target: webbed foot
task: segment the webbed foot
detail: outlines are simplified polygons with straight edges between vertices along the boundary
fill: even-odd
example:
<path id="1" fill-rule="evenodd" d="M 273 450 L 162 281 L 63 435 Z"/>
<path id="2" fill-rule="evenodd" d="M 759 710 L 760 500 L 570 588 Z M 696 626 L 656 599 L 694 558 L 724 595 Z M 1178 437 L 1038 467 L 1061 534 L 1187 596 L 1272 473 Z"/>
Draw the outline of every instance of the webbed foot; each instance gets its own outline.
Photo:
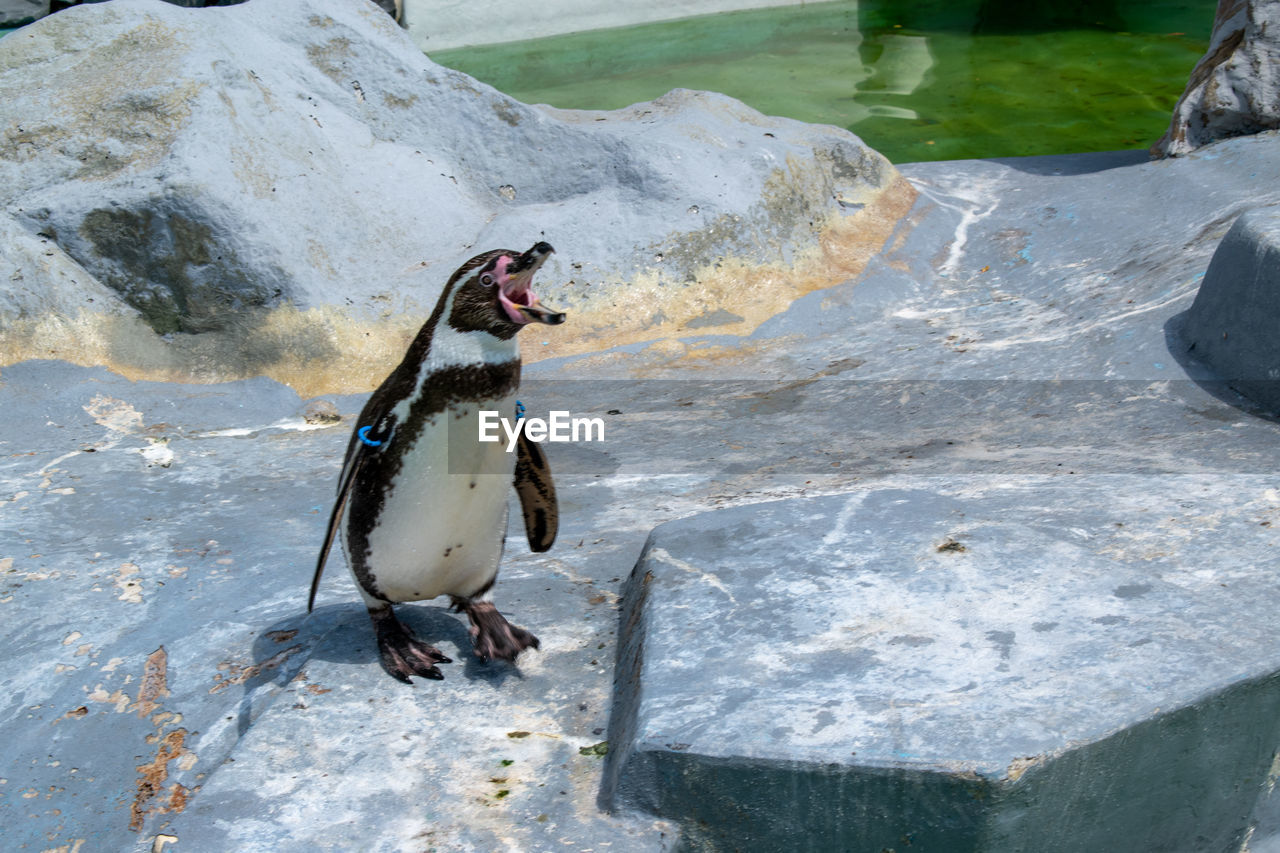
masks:
<path id="1" fill-rule="evenodd" d="M 387 673 L 403 683 L 412 684 L 409 676 L 416 675 L 427 679 L 441 680 L 445 677 L 434 664 L 441 663 L 450 663 L 451 659 L 434 647 L 419 640 L 394 616 L 391 606 L 379 610 L 369 610 L 374 625 L 379 651 L 381 665 Z"/>
<path id="2" fill-rule="evenodd" d="M 530 632 L 509 623 L 490 600 L 471 600 L 454 597 L 453 602 L 456 609 L 467 614 L 471 624 L 470 631 L 474 646 L 474 654 L 482 660 L 500 659 L 514 662 L 518 654 L 528 648 L 538 649 L 540 645 L 538 638 Z"/>

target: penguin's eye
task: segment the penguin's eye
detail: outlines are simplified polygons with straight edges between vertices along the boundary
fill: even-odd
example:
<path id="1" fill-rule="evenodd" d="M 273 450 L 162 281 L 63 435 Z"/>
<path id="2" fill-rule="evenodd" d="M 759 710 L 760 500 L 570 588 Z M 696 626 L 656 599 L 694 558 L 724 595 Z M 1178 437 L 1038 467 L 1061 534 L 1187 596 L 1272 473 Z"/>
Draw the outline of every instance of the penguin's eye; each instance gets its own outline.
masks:
<path id="1" fill-rule="evenodd" d="M 490 273 L 485 273 L 480 276 L 480 283 L 485 286 L 489 287 L 495 285 L 495 279 Z"/>

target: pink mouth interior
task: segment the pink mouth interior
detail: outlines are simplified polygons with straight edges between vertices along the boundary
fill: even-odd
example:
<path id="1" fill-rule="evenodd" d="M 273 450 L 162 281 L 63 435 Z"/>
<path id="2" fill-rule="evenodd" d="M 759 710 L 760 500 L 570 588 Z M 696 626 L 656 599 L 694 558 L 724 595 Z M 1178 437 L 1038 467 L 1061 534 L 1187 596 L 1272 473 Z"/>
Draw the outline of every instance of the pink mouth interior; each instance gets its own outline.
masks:
<path id="1" fill-rule="evenodd" d="M 536 296 L 530 287 L 525 286 L 522 290 L 512 290 L 509 297 L 505 287 L 499 288 L 499 301 L 510 319 L 514 322 L 521 323 L 527 323 L 528 319 L 518 310 L 518 306 L 528 306 L 534 304 L 537 300 Z"/>
<path id="2" fill-rule="evenodd" d="M 529 318 L 519 311 L 519 307 L 531 306 L 538 301 L 536 295 L 530 286 L 533 272 L 508 277 L 506 272 L 511 260 L 505 256 L 499 259 L 495 270 L 501 283 L 498 290 L 499 301 L 507 315 L 514 322 L 524 324 L 529 322 Z"/>

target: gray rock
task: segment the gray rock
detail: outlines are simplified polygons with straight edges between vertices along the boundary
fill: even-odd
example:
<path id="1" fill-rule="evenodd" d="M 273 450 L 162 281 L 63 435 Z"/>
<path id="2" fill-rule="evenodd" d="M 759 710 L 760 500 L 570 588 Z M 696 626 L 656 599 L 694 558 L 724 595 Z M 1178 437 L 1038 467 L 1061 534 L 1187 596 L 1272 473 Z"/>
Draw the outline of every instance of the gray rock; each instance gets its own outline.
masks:
<path id="1" fill-rule="evenodd" d="M 696 516 L 656 528 L 626 588 L 610 745 L 611 778 L 616 801 L 680 821 L 691 849 L 738 849 L 1003 851 L 1238 850 L 1250 831 L 1249 813 L 1269 797 L 1280 736 L 1280 660 L 1274 640 L 1271 555 L 1269 476 L 1237 478 L 1234 492 L 1206 489 L 1188 476 L 1039 483 L 1032 492 L 966 477 L 965 486 L 861 490 L 850 495 L 766 503 Z M 1230 568 L 1211 569 L 1224 538 L 1238 556 Z M 1208 516 L 1219 519 L 1212 536 L 1201 535 Z"/>
<path id="2" fill-rule="evenodd" d="M 7 232 L 0 272 L 19 284 L 0 295 L 8 358 L 50 354 L 139 376 L 222 378 L 266 374 L 290 383 L 305 395 L 363 388 L 386 371 L 429 311 L 447 275 L 470 254 L 504 245 L 519 248 L 545 238 L 559 250 L 540 276 L 542 296 L 574 314 L 577 335 L 528 342 L 545 354 L 592 350 L 597 335 L 616 343 L 657 339 L 731 301 L 739 304 L 727 331 L 747 332 L 806 290 L 836 283 L 861 268 L 914 196 L 892 166 L 847 131 L 767 118 L 724 96 L 683 91 L 615 113 L 585 113 L 526 106 L 425 58 L 407 35 L 371 3 L 340 0 L 266 0 L 218 9 L 190 10 L 143 0 L 117 0 L 59 12 L 0 45 L 0 217 Z"/>
<path id="3" fill-rule="evenodd" d="M 1209 48 L 1193 70 L 1186 89 L 1176 105 L 1168 131 L 1151 149 L 1154 156 L 1179 156 L 1216 140 L 1251 134 L 1280 127 L 1280 6 L 1269 0 L 1219 0 Z"/>
<path id="4" fill-rule="evenodd" d="M 1280 206 L 1247 211 L 1237 219 L 1217 249 L 1192 306 L 1183 317 L 1180 332 L 1189 356 L 1208 365 L 1229 385 L 1272 413 L 1280 413 L 1280 298 Z"/>
<path id="5" fill-rule="evenodd" d="M 50 3 L 46 0 L 0 0 L 0 27 L 17 27 L 31 22 L 48 14 Z"/>
<path id="6" fill-rule="evenodd" d="M 550 360 L 533 368 L 568 377 L 706 377 L 792 379 L 837 374 L 859 380 L 901 379 L 1026 380 L 1194 379 L 1220 383 L 1221 376 L 1188 358 L 1185 345 L 1170 347 L 1171 320 L 1191 306 L 1214 252 L 1236 218 L 1249 208 L 1280 204 L 1280 137 L 1273 131 L 1217 143 L 1180 158 L 1152 161 L 1139 151 L 973 161 L 904 164 L 900 169 L 921 194 L 916 206 L 881 253 L 850 281 L 802 296 L 742 340 L 719 326 L 689 329 L 659 345 L 619 347 L 588 357 Z"/>

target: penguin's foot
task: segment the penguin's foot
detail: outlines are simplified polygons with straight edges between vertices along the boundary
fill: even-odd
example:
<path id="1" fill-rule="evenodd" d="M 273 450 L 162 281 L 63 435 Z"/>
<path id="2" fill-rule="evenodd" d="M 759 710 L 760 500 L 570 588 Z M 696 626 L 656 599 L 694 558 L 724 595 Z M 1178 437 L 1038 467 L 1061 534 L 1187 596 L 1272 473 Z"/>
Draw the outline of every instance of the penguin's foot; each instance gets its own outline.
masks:
<path id="1" fill-rule="evenodd" d="M 471 624 L 470 631 L 474 646 L 474 654 L 482 660 L 499 659 L 513 661 L 519 653 L 529 648 L 539 649 L 540 643 L 535 635 L 519 627 L 511 625 L 499 612 L 490 600 L 471 600 L 454 597 L 453 602 L 456 609 L 467 614 Z"/>
<path id="2" fill-rule="evenodd" d="M 381 610 L 369 610 L 373 622 L 378 644 L 381 664 L 388 674 L 407 684 L 412 684 L 409 676 L 416 675 L 427 679 L 441 680 L 444 676 L 434 664 L 441 663 L 451 663 L 450 659 L 434 647 L 420 641 L 394 616 L 393 609 L 389 606 Z"/>

